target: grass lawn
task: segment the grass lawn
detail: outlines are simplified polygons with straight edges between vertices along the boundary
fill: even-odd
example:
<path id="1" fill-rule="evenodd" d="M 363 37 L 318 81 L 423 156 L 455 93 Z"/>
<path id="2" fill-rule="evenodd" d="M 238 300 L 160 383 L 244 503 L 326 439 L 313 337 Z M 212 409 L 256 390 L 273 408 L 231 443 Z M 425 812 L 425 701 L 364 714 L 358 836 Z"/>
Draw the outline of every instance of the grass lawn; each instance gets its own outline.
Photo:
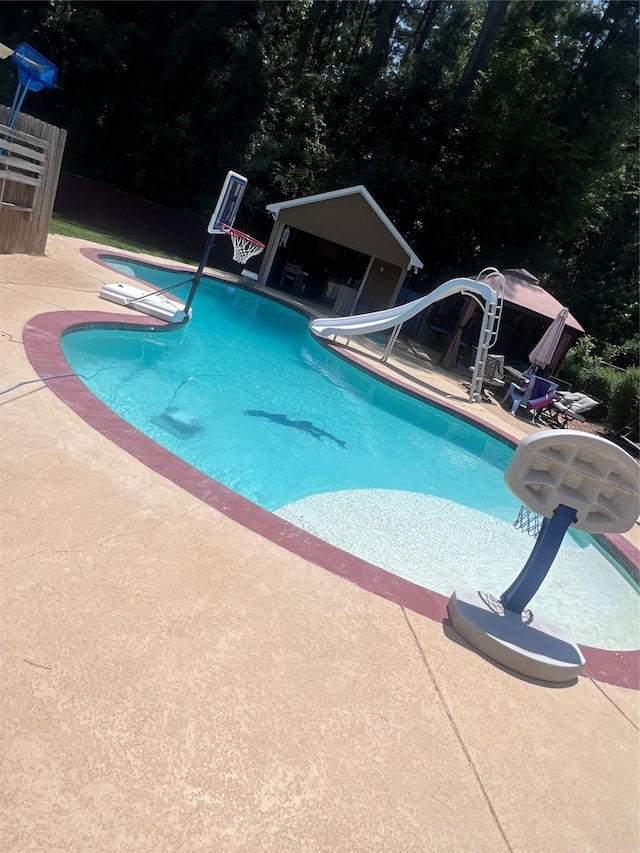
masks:
<path id="1" fill-rule="evenodd" d="M 165 258 L 191 264 L 192 260 L 163 252 L 154 247 L 146 246 L 121 236 L 89 228 L 54 214 L 51 219 L 49 233 L 78 238 L 105 244 L 111 247 L 133 252 L 147 253 L 161 258 Z"/>

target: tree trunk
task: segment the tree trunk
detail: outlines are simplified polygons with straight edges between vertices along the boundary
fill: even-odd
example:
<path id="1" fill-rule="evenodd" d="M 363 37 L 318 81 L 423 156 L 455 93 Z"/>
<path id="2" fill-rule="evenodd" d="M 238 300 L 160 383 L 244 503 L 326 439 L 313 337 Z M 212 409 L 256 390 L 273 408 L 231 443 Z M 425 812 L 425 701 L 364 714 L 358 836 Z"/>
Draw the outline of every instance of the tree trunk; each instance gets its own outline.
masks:
<path id="1" fill-rule="evenodd" d="M 429 0 L 425 7 L 423 17 L 417 29 L 418 36 L 416 44 L 413 50 L 414 55 L 422 52 L 427 38 L 432 30 L 436 15 L 441 4 L 441 0 Z"/>
<path id="2" fill-rule="evenodd" d="M 313 0 L 312 7 L 301 31 L 298 42 L 298 51 L 291 78 L 295 81 L 301 78 L 307 59 L 311 43 L 316 27 L 323 12 L 324 3 L 319 0 Z"/>
<path id="3" fill-rule="evenodd" d="M 490 0 L 482 27 L 470 55 L 458 85 L 457 98 L 459 108 L 463 107 L 470 95 L 479 73 L 485 69 L 488 63 L 489 55 L 507 11 L 509 0 Z"/>
<path id="4" fill-rule="evenodd" d="M 376 29 L 371 51 L 365 62 L 362 74 L 361 91 L 366 90 L 377 77 L 389 59 L 389 44 L 399 15 L 405 0 L 383 0 L 376 6 Z"/>
<path id="5" fill-rule="evenodd" d="M 585 68 L 592 56 L 601 37 L 604 30 L 608 29 L 607 20 L 612 14 L 614 4 L 613 0 L 610 0 L 605 9 L 602 16 L 599 28 L 593 32 L 588 44 L 583 53 L 578 66 L 573 75 L 565 93 L 565 97 L 571 97 L 574 93 L 581 76 Z"/>
<path id="6" fill-rule="evenodd" d="M 362 15 L 349 59 L 347 64 L 350 68 L 355 58 L 359 46 L 363 28 L 368 12 L 370 0 L 365 1 Z"/>
<path id="7" fill-rule="evenodd" d="M 313 62 L 314 68 L 318 71 L 322 71 L 329 53 L 332 48 L 335 36 L 336 28 L 344 16 L 345 6 L 334 1 L 325 3 L 325 10 L 316 35 L 313 56 Z"/>

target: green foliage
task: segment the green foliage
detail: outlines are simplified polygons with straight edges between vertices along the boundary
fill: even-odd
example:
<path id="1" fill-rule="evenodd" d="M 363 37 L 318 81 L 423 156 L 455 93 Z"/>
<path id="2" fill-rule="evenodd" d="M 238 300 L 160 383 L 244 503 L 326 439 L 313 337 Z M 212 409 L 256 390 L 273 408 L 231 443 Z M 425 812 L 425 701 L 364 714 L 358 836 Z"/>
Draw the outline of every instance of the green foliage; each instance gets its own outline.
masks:
<path id="1" fill-rule="evenodd" d="M 606 418 L 618 388 L 625 376 L 625 372 L 603 363 L 600 356 L 596 354 L 596 345 L 594 339 L 588 336 L 583 336 L 569 352 L 563 364 L 560 377 L 571 384 L 574 390 L 578 390 L 590 395 L 602 401 L 602 405 L 594 414 L 595 418 L 600 421 Z"/>
<path id="2" fill-rule="evenodd" d="M 209 209 L 230 164 L 242 160 L 252 134 L 257 127 L 266 91 L 257 4 L 249 2 L 219 3 L 83 3 L 61 0 L 38 5 L 39 17 L 31 32 L 21 35 L 59 66 L 58 84 L 52 91 L 29 95 L 29 105 L 37 99 L 38 111 L 43 118 L 69 129 L 64 166 L 73 172 L 190 213 L 203 214 Z"/>
<path id="3" fill-rule="evenodd" d="M 595 341 L 590 336 L 586 335 L 579 339 L 573 347 L 568 352 L 563 363 L 560 377 L 575 386 L 581 383 L 584 375 L 598 368 L 601 360 L 595 353 Z"/>
<path id="4" fill-rule="evenodd" d="M 602 421 L 607 417 L 612 400 L 620 383 L 624 377 L 624 373 L 610 367 L 600 365 L 584 371 L 577 389 L 602 401 L 602 405 L 594 414 L 595 419 Z"/>
<path id="5" fill-rule="evenodd" d="M 630 368 L 617 385 L 611 397 L 607 421 L 608 425 L 613 432 L 617 432 L 636 421 L 640 413 L 640 367 Z"/>
<path id="6" fill-rule="evenodd" d="M 574 314 L 580 318 L 594 336 L 603 341 L 620 344 L 632 337 L 637 328 L 639 282 L 638 277 L 637 236 L 640 225 L 638 216 L 637 168 L 635 147 L 628 143 L 619 154 L 622 162 L 614 169 L 594 182 L 583 198 L 580 221 L 571 241 L 559 241 L 555 277 L 558 299 L 569 301 Z"/>
<path id="7" fill-rule="evenodd" d="M 640 366 L 640 335 L 636 334 L 633 338 L 628 340 L 621 344 L 615 345 L 610 345 L 606 347 L 603 354 L 604 360 L 611 363 L 620 368 L 625 369 Z"/>
<path id="8" fill-rule="evenodd" d="M 51 0 L 3 5 L 3 43 L 28 42 L 60 66 L 56 89 L 27 95 L 24 109 L 68 130 L 64 169 L 206 219 L 228 168 L 243 172 L 251 179 L 240 216 L 243 229 L 265 237 L 271 225 L 263 210 L 268 202 L 364 183 L 427 266 L 424 277 L 433 285 L 445 274 L 494 266 L 529 268 L 574 313 L 604 353 L 603 345 L 621 346 L 637 332 L 639 282 L 637 257 L 638 5 L 636 0 L 520 0 L 510 3 L 483 70 L 474 76 L 469 96 L 459 99 L 460 83 L 481 31 L 487 4 L 478 0 L 330 0 L 126 3 Z M 10 104 L 15 86 L 15 66 L 0 62 L 0 100 Z"/>

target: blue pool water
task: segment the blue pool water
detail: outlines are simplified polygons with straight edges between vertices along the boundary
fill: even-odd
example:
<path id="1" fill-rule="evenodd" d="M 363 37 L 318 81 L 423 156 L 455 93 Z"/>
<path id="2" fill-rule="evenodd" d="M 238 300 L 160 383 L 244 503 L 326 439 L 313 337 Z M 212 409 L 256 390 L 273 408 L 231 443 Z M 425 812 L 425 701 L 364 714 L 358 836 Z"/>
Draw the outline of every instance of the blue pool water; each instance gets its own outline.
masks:
<path id="1" fill-rule="evenodd" d="M 512 527 L 520 505 L 504 485 L 503 474 L 513 452 L 507 445 L 454 417 L 383 384 L 336 357 L 312 338 L 305 317 L 268 299 L 220 283 L 206 282 L 197 293 L 192 321 L 182 329 L 163 333 L 104 330 L 78 331 L 63 337 L 63 349 L 74 370 L 86 377 L 88 387 L 123 418 L 186 461 L 252 501 L 324 539 L 412 581 L 447 595 L 459 584 L 500 593 L 520 571 L 534 541 Z M 637 648 L 638 598 L 630 583 L 588 536 L 573 533 L 567 537 L 549 577 L 534 601 L 539 610 L 572 630 L 579 641 L 604 648 Z M 112 267 L 163 288 L 185 278 L 184 274 L 113 261 Z M 188 285 L 175 294 L 186 299 Z"/>

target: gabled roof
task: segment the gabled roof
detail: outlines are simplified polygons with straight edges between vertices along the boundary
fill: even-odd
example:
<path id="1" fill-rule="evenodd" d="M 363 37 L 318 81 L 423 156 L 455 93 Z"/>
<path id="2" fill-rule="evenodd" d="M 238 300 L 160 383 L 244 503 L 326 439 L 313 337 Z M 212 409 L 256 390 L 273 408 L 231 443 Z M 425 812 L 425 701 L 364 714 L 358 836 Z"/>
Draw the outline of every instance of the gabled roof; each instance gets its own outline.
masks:
<path id="1" fill-rule="evenodd" d="M 423 264 L 374 199 L 363 185 L 351 187 L 301 198 L 267 205 L 266 209 L 278 219 L 281 212 L 296 208 L 334 200 L 351 196 L 361 196 L 366 202 L 376 216 L 409 258 L 407 268 L 412 267 L 419 269 L 423 269 Z M 373 247 L 371 254 L 376 253 Z"/>
<path id="2" fill-rule="evenodd" d="M 505 301 L 553 320 L 564 306 L 539 284 L 539 280 L 532 274 L 525 269 L 504 269 L 503 273 L 505 278 L 505 286 L 504 297 Z M 585 331 L 572 314 L 568 314 L 566 321 L 567 326 L 581 332 Z"/>

